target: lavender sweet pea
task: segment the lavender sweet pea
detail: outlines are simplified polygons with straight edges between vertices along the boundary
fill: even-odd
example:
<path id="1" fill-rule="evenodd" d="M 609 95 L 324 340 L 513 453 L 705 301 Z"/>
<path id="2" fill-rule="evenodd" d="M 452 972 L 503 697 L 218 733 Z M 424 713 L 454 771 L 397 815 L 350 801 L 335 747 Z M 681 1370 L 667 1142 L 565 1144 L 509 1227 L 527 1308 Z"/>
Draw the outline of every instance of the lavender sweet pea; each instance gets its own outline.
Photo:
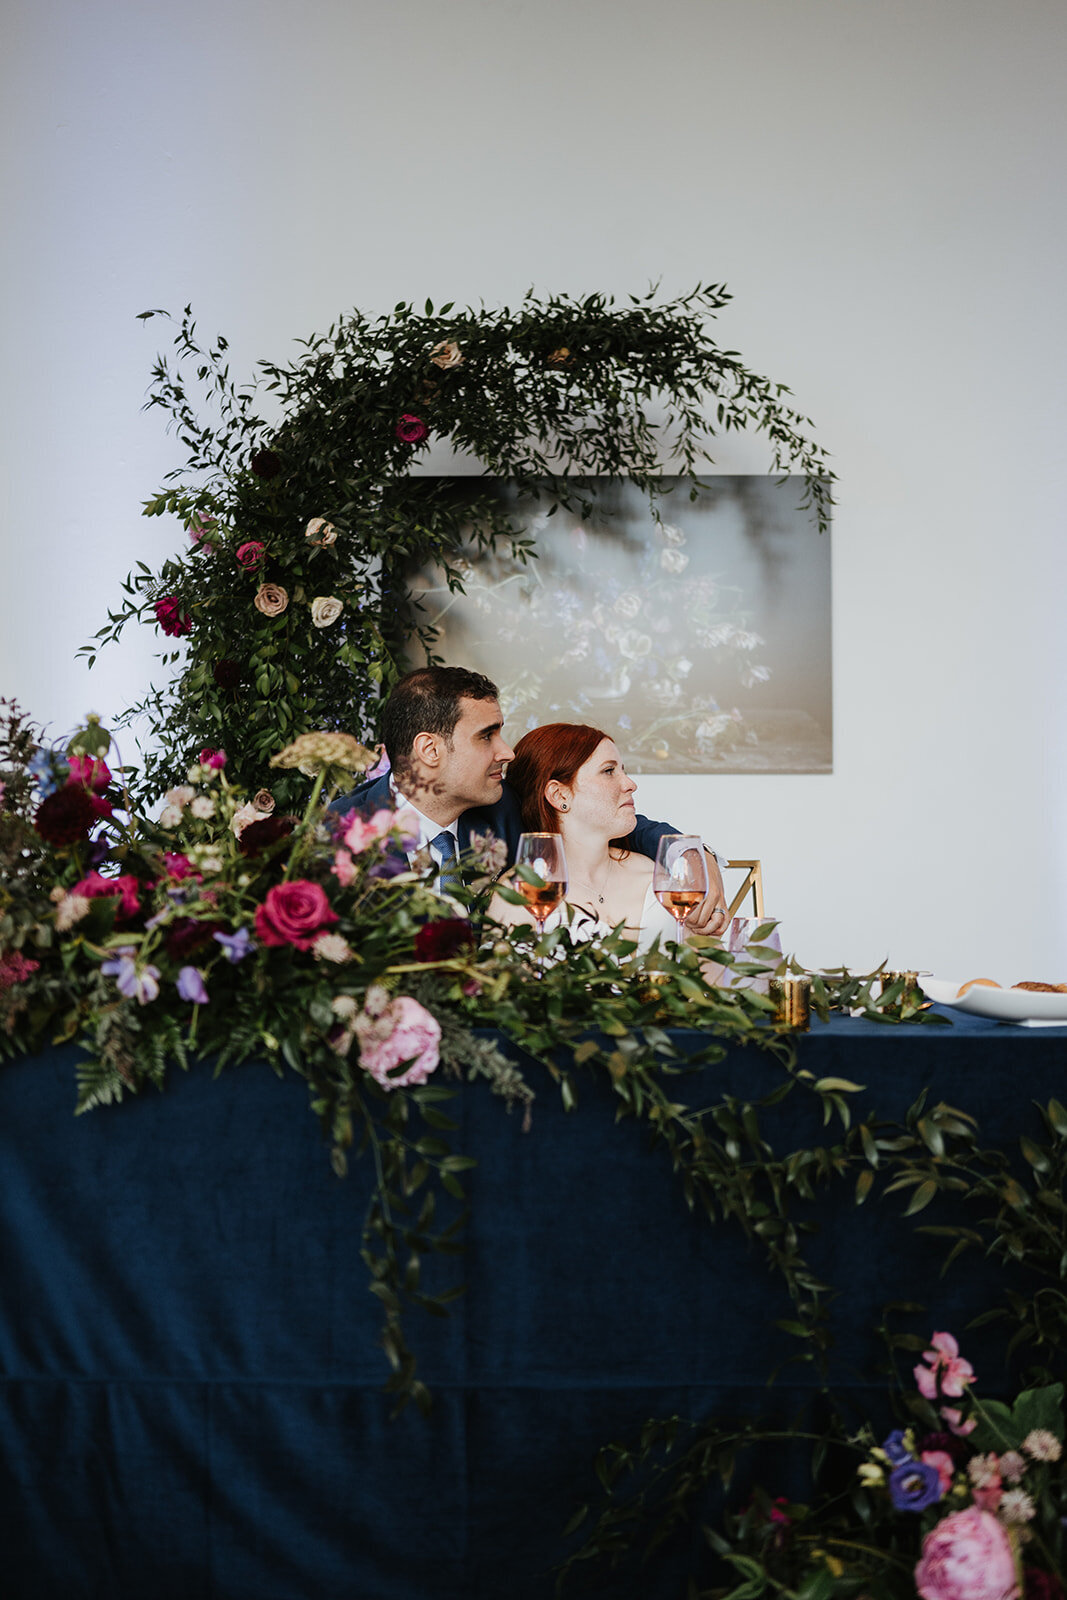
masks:
<path id="1" fill-rule="evenodd" d="M 120 993 L 130 999 L 136 999 L 142 1006 L 157 998 L 159 991 L 159 970 L 150 964 L 138 969 L 133 946 L 119 948 L 114 959 L 101 963 L 101 973 L 106 976 L 114 976 Z"/>
<path id="2" fill-rule="evenodd" d="M 185 966 L 180 969 L 176 984 L 177 992 L 182 999 L 199 1005 L 208 1003 L 210 998 L 199 969 L 191 966 Z"/>
<path id="3" fill-rule="evenodd" d="M 256 946 L 247 929 L 241 926 L 234 934 L 230 935 L 220 932 L 215 932 L 213 937 L 222 946 L 225 957 L 228 961 L 234 964 L 238 963 L 255 950 Z"/>

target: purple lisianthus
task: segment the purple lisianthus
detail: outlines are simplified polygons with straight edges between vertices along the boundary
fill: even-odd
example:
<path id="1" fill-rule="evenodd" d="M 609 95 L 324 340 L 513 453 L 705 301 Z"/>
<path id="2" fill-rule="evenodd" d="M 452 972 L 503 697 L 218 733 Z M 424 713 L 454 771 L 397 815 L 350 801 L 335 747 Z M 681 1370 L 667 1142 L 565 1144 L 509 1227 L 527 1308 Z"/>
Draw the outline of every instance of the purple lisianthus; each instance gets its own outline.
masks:
<path id="1" fill-rule="evenodd" d="M 247 929 L 241 926 L 234 934 L 230 935 L 217 931 L 213 934 L 214 939 L 222 946 L 225 957 L 230 962 L 234 964 L 238 963 L 255 950 L 256 946 Z"/>
<path id="2" fill-rule="evenodd" d="M 205 1004 L 209 1002 L 209 996 L 201 973 L 197 968 L 190 966 L 184 966 L 180 970 L 176 983 L 178 993 L 181 998 L 194 1004 Z"/>
<path id="3" fill-rule="evenodd" d="M 144 1005 L 155 999 L 159 992 L 159 970 L 150 964 L 138 969 L 133 946 L 119 948 L 114 959 L 106 961 L 101 965 L 101 973 L 106 976 L 115 976 L 118 991 L 128 999 L 136 999 L 140 1005 Z"/>
<path id="4" fill-rule="evenodd" d="M 936 1467 L 921 1461 L 910 1460 L 896 1467 L 887 1482 L 893 1505 L 897 1510 L 918 1512 L 939 1501 L 942 1497 L 940 1477 Z"/>
<path id="5" fill-rule="evenodd" d="M 912 1451 L 907 1447 L 903 1430 L 893 1430 L 882 1444 L 882 1448 L 891 1463 L 897 1467 L 914 1459 Z"/>
<path id="6" fill-rule="evenodd" d="M 388 879 L 399 875 L 409 870 L 409 864 L 406 856 L 394 850 L 387 850 L 383 854 L 381 859 L 369 868 L 367 872 L 367 879 Z"/>

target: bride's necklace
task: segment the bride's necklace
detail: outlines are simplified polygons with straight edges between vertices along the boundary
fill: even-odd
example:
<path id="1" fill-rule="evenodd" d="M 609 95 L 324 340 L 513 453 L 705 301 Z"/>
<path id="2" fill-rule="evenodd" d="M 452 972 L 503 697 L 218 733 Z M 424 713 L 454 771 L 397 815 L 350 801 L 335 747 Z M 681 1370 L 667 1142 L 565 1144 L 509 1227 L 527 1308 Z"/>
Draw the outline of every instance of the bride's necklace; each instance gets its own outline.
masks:
<path id="1" fill-rule="evenodd" d="M 593 892 L 591 897 L 595 897 L 601 906 L 605 903 L 603 890 L 606 886 L 607 880 L 614 863 L 610 856 L 601 878 L 599 890 L 591 879 L 579 879 Z"/>

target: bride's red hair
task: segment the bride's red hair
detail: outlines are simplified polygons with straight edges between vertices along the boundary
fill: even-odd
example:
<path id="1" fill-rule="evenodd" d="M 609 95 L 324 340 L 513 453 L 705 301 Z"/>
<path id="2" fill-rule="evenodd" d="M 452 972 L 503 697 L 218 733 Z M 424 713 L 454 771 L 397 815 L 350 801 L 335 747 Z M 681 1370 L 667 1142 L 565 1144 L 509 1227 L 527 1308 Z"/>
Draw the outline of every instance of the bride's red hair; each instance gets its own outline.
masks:
<path id="1" fill-rule="evenodd" d="M 592 726 L 566 723 L 551 723 L 531 730 L 516 743 L 514 757 L 507 768 L 507 780 L 520 800 L 523 824 L 527 831 L 558 832 L 559 828 L 558 810 L 545 798 L 545 789 L 552 779 L 571 787 L 578 771 L 590 758 L 607 735 Z"/>

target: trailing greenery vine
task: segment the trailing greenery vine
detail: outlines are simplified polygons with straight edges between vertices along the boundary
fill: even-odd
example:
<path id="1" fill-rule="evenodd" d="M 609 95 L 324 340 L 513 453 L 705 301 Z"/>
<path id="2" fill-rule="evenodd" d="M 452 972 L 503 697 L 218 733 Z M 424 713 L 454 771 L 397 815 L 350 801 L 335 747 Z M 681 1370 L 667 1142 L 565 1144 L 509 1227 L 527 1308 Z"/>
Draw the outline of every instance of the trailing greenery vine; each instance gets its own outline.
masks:
<path id="1" fill-rule="evenodd" d="M 130 778 L 135 796 L 146 802 L 177 781 L 199 748 L 224 744 L 235 780 L 251 792 L 269 782 L 282 808 L 303 802 L 300 777 L 268 772 L 277 745 L 311 729 L 339 729 L 370 739 L 380 699 L 409 663 L 433 652 L 434 628 L 408 595 L 411 571 L 435 564 L 449 588 L 462 590 L 469 549 L 501 548 L 528 560 L 537 552 L 484 482 L 485 476 L 511 479 L 552 503 L 581 501 L 583 477 L 628 477 L 648 494 L 653 511 L 666 474 L 695 478 L 716 436 L 751 427 L 767 436 L 772 470 L 806 477 L 808 502 L 820 529 L 828 525 L 833 475 L 805 417 L 790 406 L 786 387 L 759 375 L 710 337 L 708 324 L 731 298 L 722 285 L 706 285 L 660 304 L 655 289 L 617 305 L 611 297 L 527 296 L 516 311 L 404 305 L 376 319 L 355 310 L 301 344 L 301 354 L 285 366 L 261 361 L 255 381 L 241 385 L 231 376 L 227 340 L 202 341 L 188 306 L 175 330 L 173 355 L 157 359 L 147 405 L 163 411 L 188 457 L 144 507 L 148 516 L 176 515 L 188 530 L 189 546 L 154 573 L 141 562 L 124 584 L 124 599 L 83 652 L 89 661 L 133 619 L 152 621 L 174 642 L 161 658 L 174 675 L 128 711 L 149 717 L 161 743 Z M 418 475 L 420 451 L 441 440 L 480 473 L 444 481 Z"/>

